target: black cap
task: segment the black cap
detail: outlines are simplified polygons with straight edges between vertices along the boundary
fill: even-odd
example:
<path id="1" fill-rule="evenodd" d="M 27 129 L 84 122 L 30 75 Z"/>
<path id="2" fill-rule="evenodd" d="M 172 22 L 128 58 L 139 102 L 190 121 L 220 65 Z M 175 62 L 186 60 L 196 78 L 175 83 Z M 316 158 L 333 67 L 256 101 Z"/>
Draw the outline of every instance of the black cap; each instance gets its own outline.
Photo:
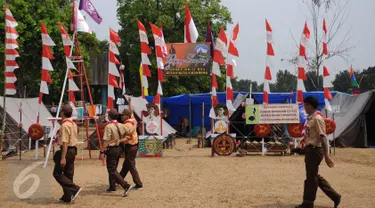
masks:
<path id="1" fill-rule="evenodd" d="M 303 101 L 305 102 L 303 103 L 309 104 L 315 109 L 317 109 L 319 105 L 318 99 L 316 97 L 312 96 L 310 96 L 306 97 Z"/>

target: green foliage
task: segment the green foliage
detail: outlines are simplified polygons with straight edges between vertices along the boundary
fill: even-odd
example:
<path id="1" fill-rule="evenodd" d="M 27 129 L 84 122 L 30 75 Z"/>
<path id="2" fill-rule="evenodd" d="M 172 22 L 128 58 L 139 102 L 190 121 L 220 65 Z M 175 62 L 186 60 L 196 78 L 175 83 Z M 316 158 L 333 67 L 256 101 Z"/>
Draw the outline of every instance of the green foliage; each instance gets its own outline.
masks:
<path id="1" fill-rule="evenodd" d="M 283 70 L 285 71 L 279 70 L 277 73 L 276 78 L 276 82 L 274 86 L 274 89 L 272 89 L 272 84 L 270 89 L 276 92 L 287 92 L 296 91 L 297 81 L 297 77 L 289 72 L 288 70 Z"/>
<path id="2" fill-rule="evenodd" d="M 120 48 L 121 58 L 125 66 L 125 80 L 131 91 L 140 96 L 140 85 L 139 66 L 141 61 L 139 36 L 137 24 L 137 18 L 143 23 L 147 31 L 151 48 L 154 53 L 148 56 L 152 64 L 151 70 L 152 76 L 149 80 L 150 89 L 149 93 L 152 95 L 156 93 L 157 85 L 156 60 L 153 48 L 154 41 L 150 27 L 150 22 L 156 25 L 163 24 L 163 31 L 166 41 L 170 43 L 178 43 L 184 41 L 184 32 L 185 0 L 118 0 L 118 17 L 120 25 L 122 28 L 119 32 L 121 40 L 121 44 Z M 231 15 L 227 8 L 221 5 L 221 0 L 189 0 L 189 8 L 191 12 L 196 26 L 199 33 L 199 37 L 198 41 L 204 41 L 208 21 L 211 21 L 211 26 L 214 34 L 218 34 L 220 28 L 231 21 Z M 163 88 L 164 96 L 171 96 L 184 93 L 201 93 L 210 91 L 210 76 L 202 77 L 203 76 L 191 77 L 180 77 L 174 76 L 165 78 L 167 79 L 163 84 Z M 223 91 L 225 87 L 225 75 L 218 79 L 219 91 Z"/>
<path id="3" fill-rule="evenodd" d="M 361 93 L 372 90 L 375 88 L 375 67 L 368 67 L 370 68 L 360 71 L 354 72 L 358 83 L 359 84 Z M 346 71 L 342 71 L 337 74 L 336 75 L 334 81 L 332 82 L 335 90 L 342 92 L 352 93 L 351 81 L 348 70 L 344 70 Z"/>
<path id="4" fill-rule="evenodd" d="M 40 28 L 41 23 L 45 24 L 50 35 L 56 45 L 52 49 L 55 59 L 51 61 L 55 71 L 50 73 L 53 83 L 49 85 L 49 95 L 44 97 L 47 104 L 53 103 L 58 103 L 62 84 L 64 79 L 66 68 L 65 58 L 59 25 L 61 22 L 67 31 L 70 27 L 72 12 L 72 0 L 44 0 L 42 4 L 41 1 L 19 0 L 8 0 L 9 7 L 18 23 L 17 30 L 20 36 L 18 39 L 19 45 L 18 51 L 21 56 L 17 59 L 20 69 L 15 70 L 17 78 L 16 84 L 18 96 L 23 96 L 25 87 L 27 87 L 27 97 L 34 97 L 38 96 L 41 76 L 41 64 L 42 44 Z M 86 68 L 89 73 L 89 58 L 88 51 L 92 50 L 99 51 L 99 42 L 94 35 L 80 33 L 79 38 L 81 45 L 81 51 L 85 59 Z M 2 8 L 0 15 L 0 31 L 4 31 L 4 12 Z M 4 36 L 0 37 L 0 48 L 2 54 L 4 51 Z M 1 84 L 4 84 L 3 71 L 1 69 Z M 4 66 L 3 59 L 0 59 L 1 66 Z M 4 3 L 0 0 L 1 4 Z"/>

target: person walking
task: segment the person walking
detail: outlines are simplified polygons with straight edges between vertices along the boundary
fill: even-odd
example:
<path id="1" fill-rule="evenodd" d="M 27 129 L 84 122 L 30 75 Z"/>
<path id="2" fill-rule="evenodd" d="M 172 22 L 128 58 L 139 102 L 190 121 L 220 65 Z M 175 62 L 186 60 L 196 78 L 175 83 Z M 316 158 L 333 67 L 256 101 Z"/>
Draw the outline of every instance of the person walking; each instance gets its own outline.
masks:
<path id="1" fill-rule="evenodd" d="M 134 131 L 123 139 L 120 141 L 122 142 L 124 146 L 125 158 L 122 168 L 120 172 L 122 178 L 125 178 L 128 172 L 130 172 L 132 176 L 135 185 L 134 189 L 138 190 L 143 189 L 143 184 L 139 176 L 138 172 L 136 168 L 136 164 L 135 159 L 137 155 L 138 147 L 138 135 L 135 129 L 136 127 L 135 120 L 133 116 L 132 118 L 132 111 L 128 110 L 129 109 L 124 109 L 122 113 L 124 123 L 125 127 L 130 128 L 134 128 Z"/>
<path id="2" fill-rule="evenodd" d="M 117 119 L 118 113 L 116 109 L 111 109 L 108 113 L 108 118 L 110 123 L 105 127 L 103 139 L 104 142 L 103 147 L 103 151 L 99 152 L 106 155 L 106 163 L 109 176 L 109 183 L 110 187 L 105 191 L 108 192 L 116 191 L 116 183 L 120 185 L 124 190 L 123 196 L 128 196 L 129 191 L 134 187 L 128 184 L 118 172 L 117 169 L 118 164 L 122 151 L 120 145 L 120 139 L 128 135 L 136 129 L 132 126 L 126 126 L 118 123 Z"/>
<path id="3" fill-rule="evenodd" d="M 78 128 L 74 121 L 71 118 L 73 110 L 69 104 L 65 104 L 62 108 L 60 115 L 62 119 L 61 125 L 60 136 L 60 150 L 55 153 L 54 157 L 55 167 L 54 165 L 53 175 L 56 181 L 59 183 L 63 190 L 64 194 L 60 199 L 60 201 L 73 203 L 83 189 L 73 183 L 74 169 L 74 164 L 77 151 L 76 144 L 77 146 L 77 140 Z"/>
<path id="4" fill-rule="evenodd" d="M 316 97 L 309 96 L 304 99 L 304 106 L 305 110 L 308 115 L 307 122 L 305 128 L 305 140 L 306 144 L 305 149 L 305 157 L 306 179 L 304 185 L 303 203 L 295 208 L 313 208 L 316 197 L 317 188 L 319 187 L 334 203 L 334 207 L 337 208 L 341 201 L 341 195 L 337 193 L 323 177 L 318 174 L 319 166 L 324 157 L 327 164 L 330 168 L 334 168 L 334 163 L 329 155 L 328 148 L 324 118 L 322 116 L 317 110 L 319 104 Z"/>

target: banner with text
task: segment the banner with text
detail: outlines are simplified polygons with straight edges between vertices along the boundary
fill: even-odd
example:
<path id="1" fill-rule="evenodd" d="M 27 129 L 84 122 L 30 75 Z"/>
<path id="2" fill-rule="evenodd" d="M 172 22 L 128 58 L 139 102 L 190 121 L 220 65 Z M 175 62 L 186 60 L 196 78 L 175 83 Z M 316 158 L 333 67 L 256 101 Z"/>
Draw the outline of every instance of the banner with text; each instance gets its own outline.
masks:
<path id="1" fill-rule="evenodd" d="M 264 105 L 250 105 L 246 106 L 246 124 L 278 124 L 299 123 L 300 117 L 299 112 L 299 108 L 298 104 L 270 104 Z"/>
<path id="2" fill-rule="evenodd" d="M 212 43 L 206 42 L 201 43 L 173 43 L 167 44 L 168 54 L 164 63 L 165 63 L 164 74 L 167 76 L 193 76 L 210 75 L 211 58 L 210 44 Z"/>

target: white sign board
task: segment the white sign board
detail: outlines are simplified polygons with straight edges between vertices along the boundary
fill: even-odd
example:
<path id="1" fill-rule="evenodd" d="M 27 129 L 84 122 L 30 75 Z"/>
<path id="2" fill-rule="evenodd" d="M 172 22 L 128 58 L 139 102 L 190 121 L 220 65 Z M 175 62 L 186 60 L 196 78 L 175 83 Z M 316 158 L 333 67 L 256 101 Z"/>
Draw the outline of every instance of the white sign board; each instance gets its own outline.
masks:
<path id="1" fill-rule="evenodd" d="M 250 98 L 246 98 L 246 104 L 249 105 L 253 105 L 254 103 L 254 99 Z"/>
<path id="2" fill-rule="evenodd" d="M 264 105 L 263 104 L 259 105 L 248 105 L 246 108 L 246 124 L 288 124 L 299 123 L 300 116 L 299 113 L 299 108 L 298 104 L 268 104 Z"/>

